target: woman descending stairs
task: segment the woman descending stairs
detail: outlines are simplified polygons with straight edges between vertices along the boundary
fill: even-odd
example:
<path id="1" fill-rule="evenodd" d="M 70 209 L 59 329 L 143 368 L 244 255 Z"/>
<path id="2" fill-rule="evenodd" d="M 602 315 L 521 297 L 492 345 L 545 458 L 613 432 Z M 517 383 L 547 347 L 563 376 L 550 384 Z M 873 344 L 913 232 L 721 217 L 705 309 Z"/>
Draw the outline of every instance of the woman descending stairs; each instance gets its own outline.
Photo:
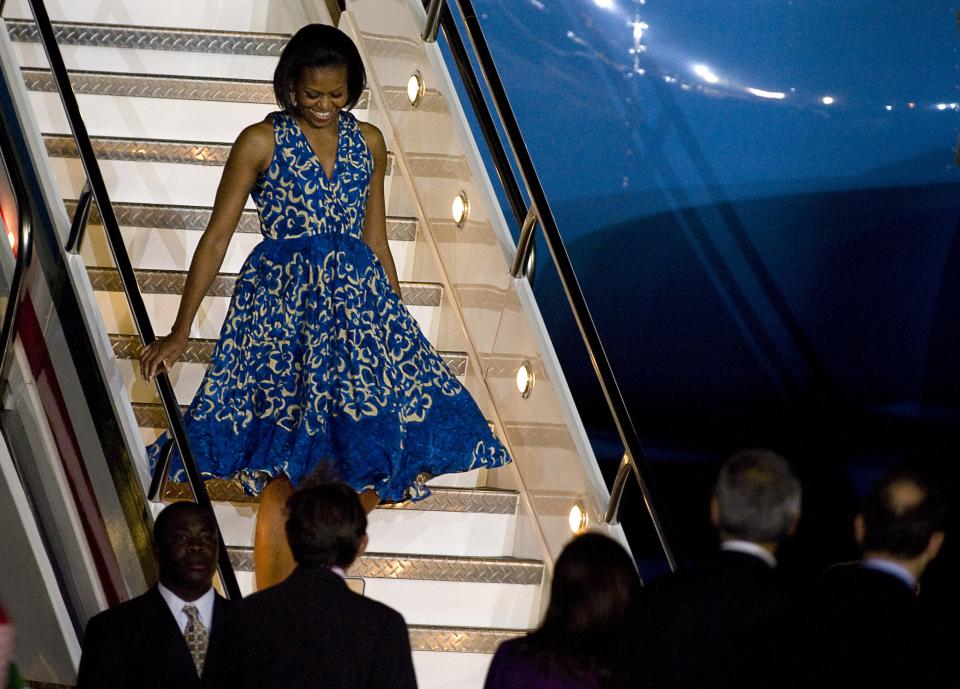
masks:
<path id="1" fill-rule="evenodd" d="M 240 128 L 276 109 L 269 82 L 279 49 L 297 26 L 323 17 L 309 16 L 296 2 L 267 3 L 244 0 L 216 5 L 178 0 L 162 4 L 162 12 L 146 3 L 143 15 L 126 3 L 74 0 L 48 4 L 76 93 L 156 332 L 163 335 L 171 326 L 192 254 L 206 223 L 226 156 Z M 431 480 L 432 496 L 419 502 L 377 507 L 370 517 L 368 550 L 348 574 L 363 581 L 364 594 L 398 609 L 408 621 L 420 687 L 479 687 L 496 644 L 537 624 L 545 571 L 543 561 L 513 557 L 519 533 L 528 531 L 517 490 L 483 488 L 484 476 L 475 472 Z M 417 205 L 391 156 L 386 185 L 389 242 L 399 270 L 404 303 L 455 374 L 469 387 L 477 377 L 445 310 L 452 308 L 416 220 L 408 211 Z M 101 325 L 114 353 L 118 394 L 129 400 L 128 424 L 139 429 L 139 443 L 151 443 L 167 425 L 154 390 L 134 372 L 140 346 L 97 212 L 93 212 L 81 251 Z M 4 14 L 62 198 L 71 215 L 85 179 L 25 3 L 9 0 Z M 180 405 L 190 402 L 208 363 L 241 262 L 260 239 L 257 215 L 249 204 L 234 236 L 220 275 L 213 281 L 194 324 L 186 357 L 171 375 Z M 244 594 L 252 590 L 252 538 L 257 502 L 229 481 L 210 481 L 208 487 Z M 162 497 L 167 500 L 190 497 L 185 485 L 169 484 Z M 367 95 L 358 103 L 358 116 L 378 123 Z M 152 25 L 168 19 L 179 25 Z"/>

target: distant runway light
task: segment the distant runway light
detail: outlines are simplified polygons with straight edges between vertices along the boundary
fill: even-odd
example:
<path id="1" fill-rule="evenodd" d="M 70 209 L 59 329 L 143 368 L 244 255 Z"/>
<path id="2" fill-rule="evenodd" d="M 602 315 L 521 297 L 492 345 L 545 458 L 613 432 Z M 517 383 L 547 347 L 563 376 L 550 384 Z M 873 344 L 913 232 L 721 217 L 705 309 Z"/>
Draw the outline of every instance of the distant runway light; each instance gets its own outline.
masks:
<path id="1" fill-rule="evenodd" d="M 886 105 L 885 108 L 886 111 L 891 111 L 893 110 L 893 106 L 891 105 Z"/>
<path id="2" fill-rule="evenodd" d="M 745 90 L 752 95 L 762 98 L 771 99 L 783 99 L 787 96 L 782 92 L 776 92 L 763 90 L 750 87 L 747 87 Z"/>
<path id="3" fill-rule="evenodd" d="M 940 111 L 943 111 L 947 109 L 948 105 L 945 103 L 940 103 L 936 105 L 936 109 Z"/>
<path id="4" fill-rule="evenodd" d="M 821 100 L 821 102 L 825 105 L 830 105 L 834 103 L 835 99 L 831 96 L 824 96 Z"/>
<path id="5" fill-rule="evenodd" d="M 613 0 L 594 0 L 594 3 L 599 7 L 603 9 L 611 9 L 615 6 Z"/>
<path id="6" fill-rule="evenodd" d="M 708 66 L 701 64 L 694 64 L 691 68 L 694 73 L 695 74 L 705 81 L 712 84 L 719 82 L 719 78 Z"/>

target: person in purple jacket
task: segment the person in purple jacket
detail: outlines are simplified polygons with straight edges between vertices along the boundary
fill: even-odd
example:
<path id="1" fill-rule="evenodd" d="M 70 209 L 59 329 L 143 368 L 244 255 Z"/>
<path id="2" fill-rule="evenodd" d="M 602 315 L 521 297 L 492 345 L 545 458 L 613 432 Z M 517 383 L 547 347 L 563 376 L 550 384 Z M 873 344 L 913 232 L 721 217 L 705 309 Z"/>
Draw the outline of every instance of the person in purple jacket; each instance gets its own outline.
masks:
<path id="1" fill-rule="evenodd" d="M 620 544 L 607 536 L 597 533 L 586 533 L 567 544 L 556 562 L 549 605 L 541 625 L 526 636 L 506 641 L 499 646 L 486 676 L 485 689 L 515 689 L 534 687 L 546 689 L 606 689 L 620 685 L 615 671 L 620 633 L 625 612 L 632 607 L 640 588 L 640 580 L 633 560 Z"/>

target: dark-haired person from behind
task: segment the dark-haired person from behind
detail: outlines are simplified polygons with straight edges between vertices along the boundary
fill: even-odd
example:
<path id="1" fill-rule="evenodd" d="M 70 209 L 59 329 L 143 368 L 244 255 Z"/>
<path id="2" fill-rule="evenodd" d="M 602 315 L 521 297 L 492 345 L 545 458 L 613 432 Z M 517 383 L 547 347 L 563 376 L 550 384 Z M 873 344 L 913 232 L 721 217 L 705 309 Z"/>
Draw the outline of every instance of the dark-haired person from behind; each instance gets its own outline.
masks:
<path id="1" fill-rule="evenodd" d="M 557 559 L 552 580 L 549 604 L 542 624 L 527 636 L 507 641 L 500 645 L 488 671 L 484 689 L 525 689 L 531 687 L 546 689 L 604 689 L 621 685 L 615 671 L 617 649 L 625 612 L 631 607 L 639 592 L 640 582 L 634 562 L 622 546 L 612 539 L 599 533 L 587 533 L 571 540 Z"/>
<path id="2" fill-rule="evenodd" d="M 224 640 L 224 648 L 235 661 L 220 667 L 215 684 L 226 689 L 260 689 L 271 686 L 286 689 L 410 689 L 416 686 L 407 626 L 399 612 L 348 590 L 344 572 L 366 548 L 366 514 L 355 490 L 343 483 L 319 483 L 309 480 L 288 499 L 287 539 L 298 567 L 282 583 L 252 595 L 237 604 Z"/>
<path id="3" fill-rule="evenodd" d="M 872 488 L 854 525 L 855 536 L 864 553 L 860 562 L 833 566 L 823 574 L 807 604 L 803 606 L 799 629 L 795 686 L 832 686 L 853 689 L 898 689 L 937 686 L 934 679 L 936 660 L 932 655 L 931 631 L 922 618 L 917 598 L 920 578 L 931 561 L 937 556 L 944 539 L 945 506 L 938 489 L 918 474 L 903 469 L 881 480 Z"/>
<path id="4" fill-rule="evenodd" d="M 77 689 L 187 689 L 218 686 L 209 679 L 222 649 L 220 642 L 233 602 L 221 598 L 211 586 L 217 559 L 217 530 L 212 512 L 194 503 L 179 502 L 166 507 L 157 517 L 154 528 L 154 551 L 159 567 L 159 583 L 142 595 L 99 614 L 90 620 L 85 631 L 77 683 Z"/>
<path id="5" fill-rule="evenodd" d="M 787 653 L 791 595 L 781 578 L 776 557 L 780 543 L 797 529 L 801 509 L 801 486 L 784 458 L 769 450 L 748 448 L 733 454 L 721 467 L 710 504 L 710 517 L 720 541 L 720 550 L 701 566 L 656 581 L 644 589 L 637 611 L 630 617 L 629 653 L 625 659 L 631 666 L 632 686 L 677 689 L 765 689 L 782 685 L 783 657 Z"/>

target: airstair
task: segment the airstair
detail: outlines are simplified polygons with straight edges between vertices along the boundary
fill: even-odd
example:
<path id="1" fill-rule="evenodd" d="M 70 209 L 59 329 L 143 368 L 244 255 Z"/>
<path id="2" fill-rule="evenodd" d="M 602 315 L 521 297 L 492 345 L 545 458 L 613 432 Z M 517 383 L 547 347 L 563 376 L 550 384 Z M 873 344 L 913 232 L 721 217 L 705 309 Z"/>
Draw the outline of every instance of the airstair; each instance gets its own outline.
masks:
<path id="1" fill-rule="evenodd" d="M 509 275 L 515 247 L 438 49 L 419 37 L 427 17 L 417 2 L 356 0 L 336 20 L 357 43 L 367 65 L 369 86 L 354 112 L 383 129 L 389 152 L 386 188 L 389 239 L 401 281 L 403 301 L 452 370 L 474 396 L 498 436 L 508 444 L 517 462 L 502 469 L 436 477 L 428 500 L 379 507 L 371 514 L 368 551 L 347 574 L 362 582 L 363 593 L 400 610 L 408 623 L 420 687 L 479 687 L 497 644 L 538 624 L 552 560 L 574 530 L 600 527 L 622 540 L 622 531 L 603 522 L 609 499 L 527 285 Z M 270 80 L 279 52 L 291 33 L 307 22 L 334 22 L 327 3 L 289 0 L 126 2 L 119 0 L 50 0 L 46 6 L 152 327 L 158 335 L 170 330 L 193 251 L 209 216 L 216 187 L 232 142 L 242 128 L 276 109 Z M 145 384 L 136 373 L 141 341 L 102 215 L 94 203 L 74 264 L 73 285 L 99 347 L 98 360 L 139 487 L 145 493 L 151 481 L 143 448 L 168 427 L 168 417 L 153 385 Z M 89 183 L 27 0 L 8 0 L 2 16 L 22 79 L 22 90 L 47 156 L 51 176 L 68 218 L 73 218 Z M 257 213 L 248 202 L 223 264 L 198 313 L 184 359 L 169 375 L 178 404 L 190 402 L 208 364 L 241 263 L 260 239 Z M 253 591 L 252 539 L 257 503 L 234 482 L 217 479 L 206 484 L 242 594 Z M 164 501 L 193 498 L 189 484 L 169 483 L 159 497 Z M 22 668 L 27 679 L 64 684 L 39 666 Z M 129 551 L 119 551 L 120 571 L 136 569 Z M 128 595 L 141 592 L 144 580 L 125 578 Z M 451 217 L 452 202 L 460 203 L 461 217 Z"/>

